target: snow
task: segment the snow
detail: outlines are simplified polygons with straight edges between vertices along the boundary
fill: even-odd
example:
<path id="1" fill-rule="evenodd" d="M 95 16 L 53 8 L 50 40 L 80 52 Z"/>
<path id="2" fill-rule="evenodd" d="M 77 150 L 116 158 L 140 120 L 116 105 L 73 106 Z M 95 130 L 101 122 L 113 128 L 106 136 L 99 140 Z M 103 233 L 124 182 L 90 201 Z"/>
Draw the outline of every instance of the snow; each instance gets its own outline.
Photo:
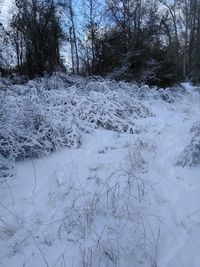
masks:
<path id="1" fill-rule="evenodd" d="M 0 266 L 26 266 L 30 267 L 41 266 L 97 266 L 188 267 L 199 267 L 200 201 L 200 165 L 182 167 L 177 165 L 177 161 L 194 136 L 198 135 L 200 111 L 199 90 L 189 84 L 183 84 L 177 88 L 160 89 L 144 86 L 140 88 L 135 85 L 102 80 L 98 78 L 85 80 L 79 77 L 66 77 L 55 75 L 51 79 L 34 81 L 24 85 L 7 85 L 4 108 L 10 116 L 1 118 L 4 123 L 1 132 L 5 139 L 7 125 L 18 130 L 18 136 L 29 134 L 31 148 L 19 157 L 19 152 L 25 143 L 14 139 L 19 148 L 15 149 L 12 155 L 1 152 L 2 158 L 3 174 L 0 183 Z M 32 127 L 35 114 L 41 116 L 45 110 L 45 116 L 40 119 L 42 130 L 38 132 Z M 59 127 L 67 125 L 76 129 L 72 139 L 68 139 L 68 134 L 62 132 Z M 47 120 L 53 131 L 52 139 L 44 140 L 42 136 L 47 134 L 46 125 Z M 32 145 L 33 140 L 43 140 L 41 149 Z M 19 112 L 29 107 L 23 118 L 19 118 Z M 67 140 L 80 140 L 75 146 Z M 56 143 L 57 145 L 48 150 L 46 147 Z M 30 151 L 40 158 L 33 158 Z M 122 130 L 124 125 L 127 125 L 126 131 Z M 132 127 L 133 131 L 127 130 Z"/>
<path id="2" fill-rule="evenodd" d="M 64 146 L 73 147 L 79 147 L 81 140 L 81 136 L 82 132 L 89 132 L 100 127 L 118 132 L 122 132 L 133 133 L 141 130 L 135 125 L 134 120 L 139 117 L 145 117 L 153 115 L 150 110 L 139 101 L 135 97 L 131 91 L 134 91 L 132 87 L 122 83 L 114 90 L 116 83 L 109 81 L 98 81 L 94 82 L 90 81 L 86 84 L 81 85 L 77 84 L 71 85 L 69 78 L 66 82 L 66 76 L 54 76 L 49 79 L 31 81 L 27 84 L 23 85 L 8 85 L 0 92 L 1 106 L 1 130 L 0 151 L 3 156 L 9 158 L 20 159 L 30 157 L 38 157 L 49 154 L 52 151 L 58 150 Z"/>

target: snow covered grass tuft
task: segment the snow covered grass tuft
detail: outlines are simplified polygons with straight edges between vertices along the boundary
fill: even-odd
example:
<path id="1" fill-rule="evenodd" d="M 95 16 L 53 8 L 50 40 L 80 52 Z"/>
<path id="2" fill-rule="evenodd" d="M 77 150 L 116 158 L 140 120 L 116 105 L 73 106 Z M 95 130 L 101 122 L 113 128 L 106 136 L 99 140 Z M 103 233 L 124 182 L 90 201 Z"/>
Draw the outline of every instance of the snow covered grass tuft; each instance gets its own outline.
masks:
<path id="1" fill-rule="evenodd" d="M 62 177 L 63 173 L 55 173 L 51 182 L 52 190 L 50 195 L 51 203 L 53 198 L 58 207 L 51 218 L 51 238 L 48 234 L 43 238 L 52 244 L 56 239 L 65 240 L 75 247 L 78 252 L 77 266 L 126 266 L 144 264 L 150 261 L 152 265 L 156 262 L 156 257 L 154 253 L 154 247 L 152 247 L 151 232 L 148 215 L 145 215 L 145 198 L 146 186 L 149 191 L 149 184 L 138 176 L 138 170 L 144 167 L 140 166 L 141 156 L 140 151 L 134 152 L 135 147 L 133 146 L 127 150 L 127 157 L 123 163 L 122 161 L 123 169 L 120 165 L 115 171 L 111 170 L 107 172 L 105 177 L 103 169 L 96 167 L 91 175 L 85 181 L 81 181 L 77 175 L 74 181 L 65 183 L 61 185 L 58 177 Z M 129 156 L 132 152 L 134 156 Z"/>
<path id="2" fill-rule="evenodd" d="M 1 157 L 6 158 L 21 159 L 29 157 L 40 157 L 48 154 L 52 151 L 58 150 L 64 146 L 77 148 L 81 143 L 81 131 L 90 132 L 94 129 L 98 128 L 102 128 L 122 133 L 136 133 L 141 130 L 136 126 L 135 121 L 139 118 L 144 118 L 153 115 L 149 108 L 142 104 L 137 97 L 136 86 L 124 83 L 118 83 L 101 79 L 84 79 L 71 77 L 63 74 L 55 74 L 51 77 L 34 80 L 22 85 L 17 84 L 13 85 L 8 83 L 5 90 L 0 90 L 0 100 L 1 104 L 0 115 L 0 153 Z"/>
<path id="3" fill-rule="evenodd" d="M 14 171 L 15 163 L 13 159 L 12 158 L 8 158 L 4 157 L 1 155 L 0 156 L 0 177 L 3 178 L 2 182 L 6 176 L 7 177 L 10 177 L 14 175 Z M 0 181 L 1 182 L 1 179 Z"/>
<path id="4" fill-rule="evenodd" d="M 40 78 L 21 84 L 14 84 L 10 81 L 2 81 L 2 89 L 0 93 L 0 154 L 4 161 L 10 159 L 16 160 L 31 157 L 40 157 L 48 154 L 52 151 L 59 150 L 63 147 L 71 147 L 78 148 L 81 143 L 82 132 L 89 133 L 95 129 L 102 128 L 120 133 L 137 134 L 144 130 L 137 123 L 138 119 L 154 116 L 149 107 L 148 99 L 162 99 L 168 102 L 173 102 L 176 98 L 181 96 L 177 88 L 163 90 L 165 89 L 150 88 L 146 86 L 139 87 L 135 84 L 107 80 L 97 77 L 84 78 L 73 76 L 68 76 L 62 73 L 56 73 L 49 77 Z M 0 176 L 5 176 L 5 166 L 0 166 Z"/>
<path id="5" fill-rule="evenodd" d="M 146 195 L 152 185 L 141 177 L 145 167 L 148 163 L 143 155 L 143 151 L 155 149 L 149 141 L 138 140 L 132 145 L 125 147 L 125 157 L 120 163 L 112 164 L 101 164 L 97 162 L 79 177 L 79 165 L 69 162 L 68 169 L 64 166 L 48 174 L 49 183 L 45 182 L 45 188 L 31 195 L 33 202 L 28 204 L 35 205 L 37 198 L 40 202 L 35 211 L 31 210 L 31 218 L 28 211 L 23 206 L 17 209 L 15 201 L 11 207 L 0 205 L 1 214 L 0 219 L 0 246 L 5 244 L 8 248 L 6 251 L 12 259 L 19 256 L 19 265 L 35 266 L 35 262 L 39 262 L 38 266 L 106 266 L 110 267 L 119 266 L 156 266 L 159 241 L 159 235 L 153 241 L 151 225 L 146 203 Z M 155 216 L 156 221 L 160 219 Z M 40 211 L 40 206 L 44 208 Z"/>
<path id="6" fill-rule="evenodd" d="M 71 116 L 64 120 L 65 113 L 61 114 L 60 106 L 52 103 L 48 103 L 48 98 L 44 99 L 42 95 L 36 95 L 30 91 L 29 93 L 24 96 L 23 95 L 15 96 L 11 95 L 6 97 L 2 107 L 3 113 L 0 119 L 1 121 L 0 144 L 0 153 L 2 156 L 7 158 L 12 157 L 16 159 L 22 159 L 28 157 L 39 157 L 47 154 L 51 151 L 60 149 L 63 146 L 72 146 L 79 147 L 80 139 L 76 124 Z"/>
<path id="7" fill-rule="evenodd" d="M 177 165 L 184 167 L 187 166 L 195 166 L 200 164 L 200 122 L 196 122 L 191 129 L 191 134 L 192 132 L 193 136 L 190 143 L 183 151 L 180 156 L 178 162 L 177 160 Z"/>

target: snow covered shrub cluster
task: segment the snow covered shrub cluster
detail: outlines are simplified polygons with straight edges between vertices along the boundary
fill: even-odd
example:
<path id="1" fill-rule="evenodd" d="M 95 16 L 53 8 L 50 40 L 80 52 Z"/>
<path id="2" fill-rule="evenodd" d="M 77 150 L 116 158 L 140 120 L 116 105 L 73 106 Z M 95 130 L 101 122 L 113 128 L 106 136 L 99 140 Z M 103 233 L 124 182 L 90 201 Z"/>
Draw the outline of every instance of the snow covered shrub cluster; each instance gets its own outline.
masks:
<path id="1" fill-rule="evenodd" d="M 22 85 L 16 85 L 8 84 L 6 90 L 1 90 L 0 95 L 1 106 L 0 123 L 1 127 L 0 132 L 0 153 L 2 157 L 20 159 L 28 157 L 39 157 L 48 154 L 50 151 L 57 150 L 64 146 L 73 147 L 78 147 L 81 142 L 81 131 L 89 132 L 99 127 L 119 132 L 134 133 L 138 131 L 134 121 L 138 118 L 144 118 L 153 114 L 141 103 L 133 93 L 134 87 L 122 83 L 100 80 L 85 81 L 81 78 L 73 78 L 62 74 L 56 75 L 55 73 L 52 77 L 35 80 Z"/>
<path id="2" fill-rule="evenodd" d="M 175 87 L 171 87 L 163 89 L 163 88 L 158 89 L 158 96 L 154 97 L 156 98 L 160 98 L 164 101 L 169 102 L 167 103 L 172 103 L 176 101 L 176 100 L 181 98 L 187 93 L 185 89 L 183 87 L 179 86 Z"/>
<path id="3" fill-rule="evenodd" d="M 51 151 L 58 150 L 64 146 L 77 148 L 81 143 L 81 136 L 82 132 L 90 133 L 93 129 L 102 128 L 115 131 L 121 133 L 139 133 L 141 130 L 137 123 L 137 118 L 145 118 L 153 115 L 148 106 L 147 100 L 153 98 L 163 98 L 164 90 L 159 90 L 151 89 L 147 86 L 138 87 L 136 84 L 132 84 L 107 80 L 97 77 L 82 78 L 75 76 L 68 76 L 62 73 L 56 73 L 49 77 L 41 78 L 20 84 L 5 79 L 1 81 L 0 100 L 1 105 L 0 110 L 0 156 L 6 159 L 21 159 L 29 157 L 39 157 L 44 155 L 48 155 Z M 174 91 L 175 96 L 178 93 Z"/>
<path id="4" fill-rule="evenodd" d="M 2 106 L 2 114 L 0 120 L 1 124 L 0 139 L 0 154 L 6 158 L 11 157 L 18 159 L 29 157 L 33 157 L 45 155 L 54 150 L 58 149 L 63 146 L 78 146 L 80 142 L 79 135 L 76 124 L 73 120 L 72 116 L 65 118 L 64 114 L 61 114 L 60 106 L 54 105 L 48 102 L 50 97 L 40 94 L 36 94 L 30 90 L 24 94 L 13 95 L 11 91 L 6 96 Z"/>
<path id="5" fill-rule="evenodd" d="M 195 166 L 199 164 L 200 164 L 200 122 L 196 122 L 191 129 L 191 134 L 192 132 L 193 136 L 189 145 L 184 149 L 179 158 L 176 164 L 184 167 L 185 166 Z"/>
<path id="6" fill-rule="evenodd" d="M 0 177 L 3 178 L 10 176 L 13 176 L 14 174 L 14 168 L 15 166 L 13 158 L 9 158 L 3 157 L 1 154 L 0 156 Z M 0 180 L 0 182 L 2 182 L 5 180 Z"/>
<path id="7" fill-rule="evenodd" d="M 187 93 L 186 89 L 182 86 L 170 87 L 163 89 L 165 88 L 158 88 L 157 86 L 151 87 L 147 86 L 149 85 L 144 85 L 140 87 L 139 87 L 135 85 L 135 88 L 133 92 L 137 95 L 138 99 L 142 100 L 146 100 L 153 99 L 160 100 L 160 99 L 168 103 L 174 103 L 177 99 L 181 99 Z"/>

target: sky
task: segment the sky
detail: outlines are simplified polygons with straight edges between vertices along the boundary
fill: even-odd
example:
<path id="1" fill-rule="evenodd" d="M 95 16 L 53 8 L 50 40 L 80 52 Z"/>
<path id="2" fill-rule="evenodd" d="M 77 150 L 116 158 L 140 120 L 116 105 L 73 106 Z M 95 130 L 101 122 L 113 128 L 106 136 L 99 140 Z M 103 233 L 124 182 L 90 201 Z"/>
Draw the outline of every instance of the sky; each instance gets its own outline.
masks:
<path id="1" fill-rule="evenodd" d="M 5 24 L 6 24 L 6 22 L 9 16 L 9 11 L 12 5 L 13 1 L 14 0 L 2 0 L 4 1 L 2 7 L 1 21 Z"/>

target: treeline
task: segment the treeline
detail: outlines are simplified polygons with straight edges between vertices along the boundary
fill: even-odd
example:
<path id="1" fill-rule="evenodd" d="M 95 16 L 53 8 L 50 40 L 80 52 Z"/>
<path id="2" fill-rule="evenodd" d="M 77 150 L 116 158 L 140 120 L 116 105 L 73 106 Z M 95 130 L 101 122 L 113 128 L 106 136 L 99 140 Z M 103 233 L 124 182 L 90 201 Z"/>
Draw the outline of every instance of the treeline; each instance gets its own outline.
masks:
<path id="1" fill-rule="evenodd" d="M 189 79 L 196 83 L 200 82 L 200 0 L 100 0 L 15 0 L 12 17 L 9 22 L 9 26 L 5 29 L 1 24 L 1 34 L 0 67 L 5 70 L 9 64 L 5 64 L 10 55 L 5 53 L 4 45 L 11 47 L 15 54 L 14 61 L 18 72 L 32 77 L 46 73 L 50 73 L 59 68 L 64 68 L 63 58 L 65 54 L 68 63 L 68 71 L 78 74 L 91 75 L 109 75 L 114 79 L 132 80 L 153 85 L 166 86 L 184 80 Z M 61 52 L 61 47 L 68 51 L 67 53 Z"/>

